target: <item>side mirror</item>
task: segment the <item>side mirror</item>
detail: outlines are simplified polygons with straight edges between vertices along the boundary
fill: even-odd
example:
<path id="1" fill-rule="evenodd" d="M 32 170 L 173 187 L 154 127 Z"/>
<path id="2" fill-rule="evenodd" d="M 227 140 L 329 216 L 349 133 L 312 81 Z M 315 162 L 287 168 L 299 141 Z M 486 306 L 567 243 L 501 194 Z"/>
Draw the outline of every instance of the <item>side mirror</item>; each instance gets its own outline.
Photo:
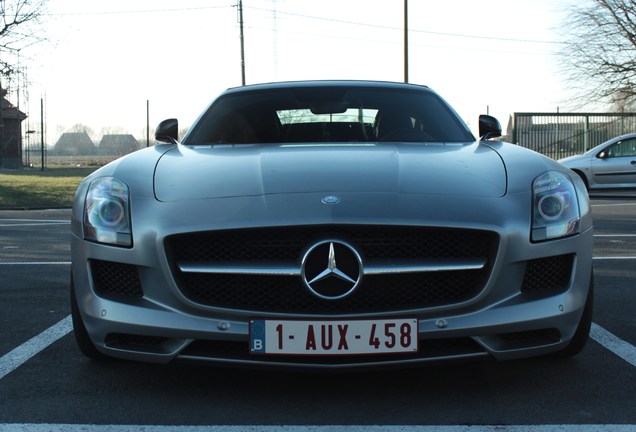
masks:
<path id="1" fill-rule="evenodd" d="M 155 133 L 155 137 L 156 141 L 174 144 L 178 142 L 178 119 L 168 119 L 161 122 L 157 127 Z"/>
<path id="2" fill-rule="evenodd" d="M 498 120 L 494 117 L 487 115 L 479 115 L 479 130 L 480 140 L 483 141 L 492 138 L 500 137 L 502 134 L 502 129 L 500 124 Z"/>
<path id="3" fill-rule="evenodd" d="M 597 154 L 597 158 L 600 159 L 605 159 L 609 157 L 608 152 L 605 150 L 604 150 Z"/>

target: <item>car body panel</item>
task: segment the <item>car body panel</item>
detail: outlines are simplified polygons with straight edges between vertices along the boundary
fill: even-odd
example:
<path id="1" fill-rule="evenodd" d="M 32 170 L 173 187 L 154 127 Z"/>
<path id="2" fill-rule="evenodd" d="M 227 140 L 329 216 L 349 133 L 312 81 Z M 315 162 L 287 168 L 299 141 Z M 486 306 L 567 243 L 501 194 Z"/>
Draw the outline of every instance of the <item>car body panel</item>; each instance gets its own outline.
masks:
<path id="1" fill-rule="evenodd" d="M 157 165 L 155 177 L 155 191 L 158 201 L 171 201 L 293 193 L 329 193 L 353 191 L 360 193 L 381 192 L 407 194 L 442 194 L 440 184 L 444 184 L 443 193 L 489 197 L 500 197 L 506 192 L 506 178 L 503 163 L 497 154 L 488 147 L 462 144 L 427 144 L 423 145 L 366 143 L 362 144 L 336 144 L 313 145 L 309 148 L 299 145 L 257 145 L 238 148 L 222 146 L 198 147 L 180 146 L 167 151 Z M 355 166 L 356 173 L 352 176 L 351 169 Z"/>

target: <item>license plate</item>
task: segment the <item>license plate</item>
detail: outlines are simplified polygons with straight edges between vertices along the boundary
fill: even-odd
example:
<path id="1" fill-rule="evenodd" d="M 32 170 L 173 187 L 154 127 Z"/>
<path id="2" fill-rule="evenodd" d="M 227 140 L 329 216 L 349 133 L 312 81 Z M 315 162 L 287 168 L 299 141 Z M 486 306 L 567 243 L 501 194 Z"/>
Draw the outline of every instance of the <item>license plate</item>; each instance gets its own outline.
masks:
<path id="1" fill-rule="evenodd" d="M 255 354 L 335 355 L 383 354 L 390 353 L 412 353 L 418 350 L 418 324 L 417 319 L 387 319 L 380 320 L 307 321 L 287 320 L 250 320 L 250 353 Z"/>

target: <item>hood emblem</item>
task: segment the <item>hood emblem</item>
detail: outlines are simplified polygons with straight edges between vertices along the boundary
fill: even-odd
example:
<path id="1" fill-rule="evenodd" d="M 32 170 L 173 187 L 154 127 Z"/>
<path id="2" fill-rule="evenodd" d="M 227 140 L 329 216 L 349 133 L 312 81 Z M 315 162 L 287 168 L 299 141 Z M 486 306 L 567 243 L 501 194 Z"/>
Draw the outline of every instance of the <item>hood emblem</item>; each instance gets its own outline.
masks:
<path id="1" fill-rule="evenodd" d="M 328 195 L 324 197 L 321 200 L 322 203 L 328 205 L 334 205 L 340 203 L 341 200 L 340 197 L 333 195 Z"/>
<path id="2" fill-rule="evenodd" d="M 307 288 L 315 295 L 323 299 L 333 300 L 340 299 L 349 295 L 356 289 L 362 279 L 363 269 L 361 257 L 353 247 L 346 243 L 334 240 L 326 240 L 316 244 L 309 249 L 303 257 L 301 277 Z"/>

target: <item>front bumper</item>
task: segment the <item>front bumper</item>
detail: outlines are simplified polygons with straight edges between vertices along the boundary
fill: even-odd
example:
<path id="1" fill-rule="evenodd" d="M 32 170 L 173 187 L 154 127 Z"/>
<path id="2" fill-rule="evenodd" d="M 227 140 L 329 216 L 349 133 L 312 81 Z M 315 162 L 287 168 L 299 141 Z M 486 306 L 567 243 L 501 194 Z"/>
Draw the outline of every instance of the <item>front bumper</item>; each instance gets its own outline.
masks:
<path id="1" fill-rule="evenodd" d="M 575 333 L 584 309 L 592 275 L 592 223 L 583 224 L 585 231 L 573 237 L 530 245 L 527 209 L 528 195 L 518 198 L 520 205 L 500 204 L 499 209 L 479 200 L 464 199 L 460 206 L 455 199 L 433 206 L 427 201 L 430 214 L 399 220 L 392 213 L 405 213 L 398 205 L 385 216 L 363 222 L 380 225 L 390 219 L 394 225 L 416 224 L 420 219 L 436 227 L 488 230 L 497 233 L 499 240 L 488 278 L 479 294 L 465 301 L 409 310 L 373 310 L 362 313 L 344 312 L 335 314 L 305 313 L 274 313 L 213 307 L 194 302 L 182 294 L 174 277 L 174 267 L 164 250 L 165 238 L 171 235 L 196 231 L 206 232 L 210 226 L 230 229 L 242 224 L 249 227 L 249 214 L 265 215 L 261 223 L 272 226 L 282 221 L 292 226 L 297 222 L 321 224 L 338 222 L 353 223 L 360 219 L 332 214 L 324 215 L 316 211 L 297 215 L 297 221 L 267 212 L 282 206 L 259 204 L 262 208 L 249 209 L 253 204 L 238 200 L 234 203 L 237 211 L 231 212 L 224 221 L 203 221 L 201 214 L 215 215 L 220 213 L 214 207 L 189 211 L 183 204 L 169 205 L 153 202 L 133 207 L 134 247 L 129 250 L 86 242 L 81 237 L 81 214 L 75 214 L 72 243 L 73 275 L 78 306 L 87 331 L 98 350 L 110 356 L 126 359 L 162 363 L 188 361 L 256 367 L 311 368 L 341 369 L 395 366 L 485 358 L 504 360 L 544 355 L 565 348 Z M 419 349 L 417 354 L 398 355 L 308 356 L 276 356 L 249 354 L 249 319 L 268 318 L 332 320 L 387 318 L 417 318 Z M 123 300 L 98 294 L 91 265 L 93 261 L 121 263 L 134 269 L 144 295 L 132 295 Z M 522 292 L 526 275 L 533 264 L 554 257 L 570 257 L 564 287 L 554 292 Z M 138 223 L 144 220 L 156 220 L 155 213 L 160 213 L 166 226 Z M 487 209 L 465 216 L 465 207 Z M 542 285 L 539 277 L 533 284 Z M 229 214 L 226 201 L 224 214 Z"/>

